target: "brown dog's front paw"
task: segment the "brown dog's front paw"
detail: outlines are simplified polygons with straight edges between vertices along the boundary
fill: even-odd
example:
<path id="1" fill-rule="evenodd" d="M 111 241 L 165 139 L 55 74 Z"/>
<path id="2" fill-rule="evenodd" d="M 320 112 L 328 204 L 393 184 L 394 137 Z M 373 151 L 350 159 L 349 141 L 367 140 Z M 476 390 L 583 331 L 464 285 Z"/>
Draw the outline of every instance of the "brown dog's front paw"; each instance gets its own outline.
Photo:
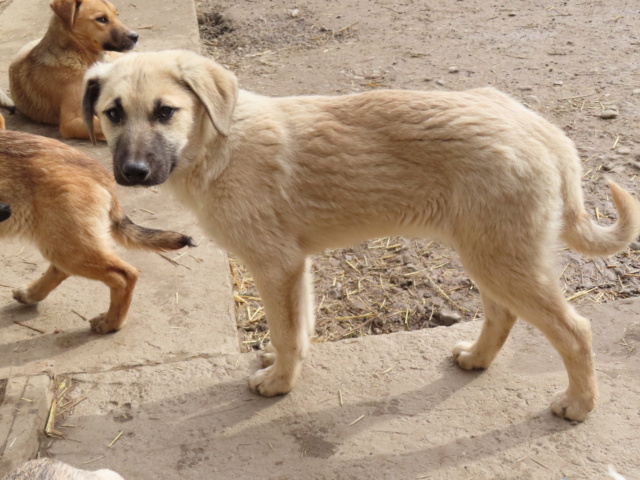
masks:
<path id="1" fill-rule="evenodd" d="M 96 333 L 101 334 L 101 335 L 117 331 L 121 328 L 121 325 L 111 319 L 108 318 L 106 313 L 103 313 L 90 320 L 91 329 Z"/>
<path id="2" fill-rule="evenodd" d="M 28 288 L 23 287 L 21 288 L 17 288 L 12 291 L 13 297 L 15 300 L 23 304 L 28 305 L 34 304 L 38 302 L 30 297 Z"/>

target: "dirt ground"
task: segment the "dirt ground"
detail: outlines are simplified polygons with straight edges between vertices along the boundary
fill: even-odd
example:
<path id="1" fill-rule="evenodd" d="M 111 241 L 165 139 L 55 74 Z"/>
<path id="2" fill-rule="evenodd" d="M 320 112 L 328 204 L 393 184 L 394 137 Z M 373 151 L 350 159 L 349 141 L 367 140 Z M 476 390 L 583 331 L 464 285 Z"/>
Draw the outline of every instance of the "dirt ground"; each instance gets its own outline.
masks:
<path id="1" fill-rule="evenodd" d="M 634 0 L 579 2 L 518 2 L 513 8 L 496 1 L 460 0 L 439 5 L 423 0 L 389 1 L 352 0 L 262 1 L 246 0 L 230 5 L 208 1 L 196 2 L 205 53 L 235 71 L 243 88 L 267 95 L 342 94 L 382 88 L 456 90 L 492 85 L 510 94 L 561 127 L 577 145 L 584 165 L 584 187 L 588 211 L 605 224 L 614 218 L 615 210 L 609 199 L 605 178 L 610 177 L 637 194 L 640 169 L 640 149 L 637 128 L 640 115 L 640 36 L 634 22 L 639 10 Z M 453 250 L 424 239 L 380 238 L 348 249 L 327 251 L 315 259 L 318 341 L 433 327 L 482 317 L 479 293 L 465 274 Z M 559 273 L 567 295 L 573 303 L 600 302 L 640 295 L 640 244 L 634 243 L 630 249 L 607 259 L 588 259 L 565 249 L 558 252 Z M 232 258 L 236 296 L 238 327 L 244 334 L 245 349 L 259 348 L 268 336 L 264 314 L 249 274 Z"/>

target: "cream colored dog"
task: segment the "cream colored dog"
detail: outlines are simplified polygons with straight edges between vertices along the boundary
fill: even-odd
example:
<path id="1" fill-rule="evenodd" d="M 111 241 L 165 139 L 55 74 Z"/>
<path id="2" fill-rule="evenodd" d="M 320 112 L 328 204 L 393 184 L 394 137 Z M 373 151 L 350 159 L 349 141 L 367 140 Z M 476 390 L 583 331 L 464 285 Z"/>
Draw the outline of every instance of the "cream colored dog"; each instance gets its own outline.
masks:
<path id="1" fill-rule="evenodd" d="M 314 324 L 309 255 L 378 236 L 403 235 L 435 238 L 452 245 L 481 291 L 486 317 L 478 340 L 460 343 L 453 350 L 454 360 L 464 369 L 487 368 L 500 350 L 518 316 L 539 328 L 562 356 L 569 378 L 569 388 L 552 399 L 552 412 L 568 419 L 583 420 L 594 406 L 598 394 L 592 356 L 590 325 L 563 298 L 554 264 L 556 242 L 563 241 L 576 250 L 591 255 L 610 255 L 624 248 L 640 234 L 640 204 L 627 192 L 611 181 L 611 192 L 620 217 L 613 227 L 600 227 L 590 220 L 583 205 L 580 160 L 572 143 L 560 130 L 509 97 L 491 88 L 459 92 L 378 91 L 335 97 L 318 96 L 270 98 L 238 89 L 236 77 L 217 63 L 184 50 L 126 55 L 112 64 L 96 64 L 85 76 L 84 116 L 90 129 L 94 113 L 99 116 L 113 155 L 115 177 L 121 185 L 155 185 L 165 182 L 197 215 L 217 243 L 245 261 L 262 296 L 271 332 L 271 350 L 263 355 L 263 367 L 249 379 L 251 389 L 269 397 L 291 391 L 308 351 Z"/>

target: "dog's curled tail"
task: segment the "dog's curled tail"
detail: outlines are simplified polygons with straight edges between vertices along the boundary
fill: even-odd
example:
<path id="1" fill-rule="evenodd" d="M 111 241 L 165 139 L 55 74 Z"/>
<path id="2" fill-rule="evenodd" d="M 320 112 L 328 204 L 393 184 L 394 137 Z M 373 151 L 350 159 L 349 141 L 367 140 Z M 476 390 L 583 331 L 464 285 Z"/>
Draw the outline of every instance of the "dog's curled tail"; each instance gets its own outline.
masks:
<path id="1" fill-rule="evenodd" d="M 609 185 L 618 214 L 618 220 L 611 226 L 601 226 L 592 221 L 585 210 L 581 198 L 579 208 L 565 205 L 565 223 L 562 235 L 562 239 L 575 251 L 591 256 L 605 256 L 614 254 L 625 248 L 640 235 L 640 203 L 627 191 L 611 180 L 608 180 Z"/>
<path id="2" fill-rule="evenodd" d="M 183 235 L 177 232 L 146 228 L 133 223 L 126 215 L 122 215 L 112 219 L 111 231 L 115 240 L 126 248 L 152 250 L 152 251 L 175 250 L 182 248 L 186 246 L 193 247 L 195 246 L 191 237 Z"/>

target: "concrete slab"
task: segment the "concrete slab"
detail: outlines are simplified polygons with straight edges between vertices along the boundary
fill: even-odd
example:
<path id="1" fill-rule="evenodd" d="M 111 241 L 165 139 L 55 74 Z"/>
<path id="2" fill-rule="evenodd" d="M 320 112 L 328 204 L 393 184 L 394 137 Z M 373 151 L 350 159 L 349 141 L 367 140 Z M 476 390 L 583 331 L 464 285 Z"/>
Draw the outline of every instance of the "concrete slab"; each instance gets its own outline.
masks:
<path id="1" fill-rule="evenodd" d="M 198 248 L 189 251 L 174 264 L 156 254 L 119 250 L 124 259 L 137 267 L 141 272 L 127 326 L 120 333 L 103 337 L 92 334 L 86 321 L 107 309 L 109 290 L 100 283 L 74 278 L 68 280 L 37 307 L 21 307 L 12 300 L 11 289 L 34 280 L 46 269 L 46 263 L 34 249 L 24 243 L 3 241 L 0 258 L 0 378 L 39 373 L 96 372 L 129 365 L 152 364 L 183 359 L 192 355 L 208 355 L 238 352 L 238 342 L 234 319 L 227 257 L 200 230 L 194 217 L 182 209 L 174 199 L 160 189 L 121 189 L 119 195 L 125 210 L 134 221 L 148 227 L 171 229 L 187 233 L 200 242 Z M 179 2 L 172 0 L 141 0 L 136 2 L 115 2 L 124 22 L 140 32 L 140 49 L 181 48 L 199 50 L 199 36 L 193 2 Z M 0 55 L 0 86 L 8 88 L 7 70 L 11 58 L 23 44 L 43 34 L 51 14 L 48 0 L 13 0 L 1 10 Z M 7 128 L 58 138 L 57 128 L 34 124 L 20 115 L 6 116 Z M 95 147 L 84 141 L 68 141 L 110 168 L 111 156 L 105 144 Z M 40 333 L 15 323 L 16 321 L 45 332 Z M 180 252 L 167 255 L 174 259 Z"/>
<path id="2" fill-rule="evenodd" d="M 539 332 L 520 322 L 493 366 L 486 372 L 463 372 L 452 364 L 449 350 L 457 341 L 476 337 L 480 326 L 477 322 L 436 329 L 315 345 L 297 390 L 285 397 L 273 399 L 258 398 L 247 391 L 246 378 L 258 365 L 253 354 L 233 355 L 212 359 L 195 359 L 172 364 L 74 376 L 76 397 L 86 397 L 67 422 L 77 427 L 64 430 L 69 440 L 54 440 L 48 450 L 57 458 L 77 466 L 93 459 L 92 468 L 110 467 L 128 478 L 200 479 L 204 478 L 319 479 L 431 479 L 472 478 L 513 479 L 603 478 L 609 462 L 630 478 L 640 470 L 639 442 L 640 343 L 640 299 L 581 309 L 584 314 L 593 319 L 596 358 L 601 394 L 599 405 L 585 423 L 573 425 L 552 415 L 548 407 L 552 393 L 566 386 L 566 374 L 559 358 Z M 122 432 L 122 436 L 111 448 L 107 445 Z"/>
<path id="3" fill-rule="evenodd" d="M 50 378 L 45 375 L 28 377 L 18 377 L 4 380 L 0 380 L 0 476 L 24 462 L 26 458 L 33 458 L 38 451 L 40 443 L 40 433 L 47 419 L 50 404 L 52 399 Z"/>

